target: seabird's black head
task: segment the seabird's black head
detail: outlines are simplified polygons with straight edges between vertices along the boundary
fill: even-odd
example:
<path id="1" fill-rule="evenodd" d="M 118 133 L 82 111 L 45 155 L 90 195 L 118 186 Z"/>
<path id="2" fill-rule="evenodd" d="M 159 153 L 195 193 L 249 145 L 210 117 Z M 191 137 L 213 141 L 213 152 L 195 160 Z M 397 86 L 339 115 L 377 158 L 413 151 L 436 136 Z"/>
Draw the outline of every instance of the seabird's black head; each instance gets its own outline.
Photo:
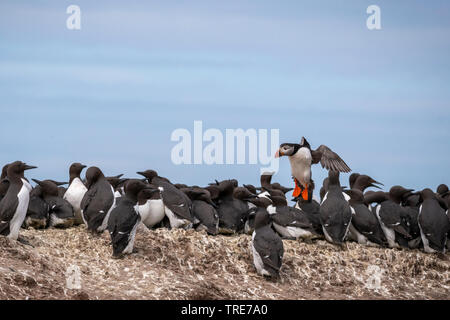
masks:
<path id="1" fill-rule="evenodd" d="M 139 203 L 139 205 L 141 205 L 145 204 L 147 200 L 152 199 L 160 199 L 159 193 L 159 189 L 157 187 L 152 185 L 148 185 L 148 187 L 144 189 L 141 190 L 138 194 L 137 199 Z"/>
<path id="2" fill-rule="evenodd" d="M 218 198 L 220 194 L 220 190 L 218 186 L 216 185 L 210 185 L 204 188 L 204 189 L 208 190 L 210 194 L 211 199 L 214 200 Z"/>
<path id="3" fill-rule="evenodd" d="M 436 194 L 430 189 L 428 188 L 426 188 L 421 191 L 420 190 L 420 195 L 423 200 L 431 199 L 435 199 L 436 198 Z"/>
<path id="4" fill-rule="evenodd" d="M 220 191 L 220 194 L 223 195 L 232 195 L 233 190 L 238 186 L 238 181 L 235 179 L 231 179 L 227 180 L 224 180 L 220 182 L 218 186 Z"/>
<path id="5" fill-rule="evenodd" d="M 0 179 L 1 180 L 7 177 L 7 171 L 9 164 L 5 164 L 7 165 L 3 166 Z"/>
<path id="6" fill-rule="evenodd" d="M 257 194 L 257 190 L 256 187 L 250 184 L 244 184 L 243 187 L 244 187 L 250 192 L 253 194 Z"/>
<path id="7" fill-rule="evenodd" d="M 278 183 L 273 183 L 272 185 L 271 183 L 271 188 L 277 190 L 278 190 L 284 193 L 284 194 L 288 192 L 293 190 L 293 188 L 288 188 L 283 186 Z M 307 186 L 310 187 L 311 190 L 312 183 L 309 183 L 311 184 Z"/>
<path id="8" fill-rule="evenodd" d="M 270 224 L 271 223 L 271 219 L 269 214 L 266 209 L 262 208 L 258 208 L 255 218 L 255 230 L 266 226 Z"/>
<path id="9" fill-rule="evenodd" d="M 19 177 L 23 175 L 24 171 L 37 168 L 38 167 L 27 165 L 27 164 L 20 161 L 16 161 L 8 165 L 7 171 L 7 175 L 9 179 L 12 179 L 14 177 Z"/>
<path id="10" fill-rule="evenodd" d="M 80 175 L 83 169 L 87 167 L 86 166 L 80 163 L 73 163 L 69 168 L 69 175 L 72 180 L 73 177 L 73 179 L 77 177 L 80 178 Z"/>
<path id="11" fill-rule="evenodd" d="M 257 196 L 257 195 L 250 192 L 247 188 L 243 187 L 238 187 L 233 190 L 233 197 L 237 199 L 245 201 L 249 201 L 250 199 L 258 197 Z"/>
<path id="12" fill-rule="evenodd" d="M 108 177 L 106 177 L 106 179 L 111 185 L 115 190 L 121 186 L 129 180 L 130 179 L 124 178 L 122 178 L 120 177 L 124 175 L 122 174 L 120 174 L 120 175 Z"/>
<path id="13" fill-rule="evenodd" d="M 397 186 L 399 185 L 392 187 L 389 192 L 389 198 L 393 201 L 399 204 L 400 204 L 405 194 L 411 193 L 415 189 L 407 189 L 401 186 Z"/>
<path id="14" fill-rule="evenodd" d="M 360 175 L 359 173 L 352 173 L 349 177 L 349 183 L 350 189 L 353 189 L 353 186 L 357 179 Z"/>
<path id="15" fill-rule="evenodd" d="M 297 152 L 300 148 L 306 148 L 310 150 L 311 150 L 310 144 L 309 143 L 306 139 L 305 137 L 302 137 L 300 144 L 289 143 L 285 143 L 281 144 L 278 151 L 276 152 L 275 157 L 276 158 L 283 156 L 291 156 Z"/>
<path id="16" fill-rule="evenodd" d="M 370 187 L 374 187 L 380 189 L 382 188 L 377 185 L 383 185 L 383 184 L 375 180 L 369 176 L 367 175 L 359 175 L 356 179 L 352 185 L 351 179 L 350 182 L 350 188 L 353 189 L 357 189 L 363 192 L 366 188 Z"/>
<path id="17" fill-rule="evenodd" d="M 146 179 L 147 177 L 148 182 L 151 183 L 152 179 L 158 176 L 158 173 L 156 171 L 152 170 L 148 170 L 141 172 L 137 172 L 137 174 L 144 176 Z"/>
<path id="18" fill-rule="evenodd" d="M 138 195 L 143 189 L 150 188 L 149 184 L 145 183 L 140 180 L 136 179 L 129 179 L 125 184 L 124 190 L 125 192 L 126 197 L 137 202 Z"/>
<path id="19" fill-rule="evenodd" d="M 41 187 L 41 191 L 43 196 L 58 196 L 58 186 L 51 180 L 47 180 L 41 181 L 36 179 L 32 179 L 35 183 Z"/>
<path id="20" fill-rule="evenodd" d="M 291 156 L 295 154 L 300 148 L 301 146 L 300 144 L 290 143 L 284 143 L 282 144 L 281 144 L 278 150 L 275 155 L 275 159 L 276 158 L 284 156 Z"/>
<path id="21" fill-rule="evenodd" d="M 421 193 L 405 193 L 402 199 L 404 201 L 402 201 L 404 206 L 415 207 L 417 207 L 419 204 L 421 199 L 420 194 Z"/>
<path id="22" fill-rule="evenodd" d="M 272 202 L 270 199 L 269 199 L 265 197 L 255 197 L 257 198 L 250 199 L 249 202 L 250 202 L 256 206 L 260 208 L 266 208 L 273 203 Z"/>
<path id="23" fill-rule="evenodd" d="M 442 195 L 446 194 L 449 190 L 448 186 L 445 184 L 440 184 L 437 188 L 436 193 L 437 193 L 442 196 Z"/>
<path id="24" fill-rule="evenodd" d="M 87 187 L 88 189 L 96 182 L 101 178 L 104 178 L 104 174 L 103 173 L 98 167 L 92 166 L 86 171 L 86 175 Z"/>
<path id="25" fill-rule="evenodd" d="M 270 194 L 272 195 L 268 196 L 269 198 L 272 202 L 275 207 L 280 206 L 287 206 L 287 201 L 285 197 L 284 196 L 274 195 Z"/>
<path id="26" fill-rule="evenodd" d="M 359 204 L 364 203 L 364 197 L 363 192 L 357 189 L 348 189 L 343 191 L 350 196 L 350 203 L 353 204 Z"/>

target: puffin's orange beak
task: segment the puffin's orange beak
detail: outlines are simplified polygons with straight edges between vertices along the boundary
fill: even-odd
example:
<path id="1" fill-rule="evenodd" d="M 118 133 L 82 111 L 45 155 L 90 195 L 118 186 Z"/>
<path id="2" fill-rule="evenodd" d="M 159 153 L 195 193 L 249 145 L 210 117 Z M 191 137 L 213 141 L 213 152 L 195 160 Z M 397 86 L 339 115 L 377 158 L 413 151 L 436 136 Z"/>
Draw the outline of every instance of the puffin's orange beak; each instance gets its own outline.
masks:
<path id="1" fill-rule="evenodd" d="M 280 152 L 278 149 L 277 152 L 276 152 L 274 157 L 277 158 L 281 157 L 280 156 Z"/>

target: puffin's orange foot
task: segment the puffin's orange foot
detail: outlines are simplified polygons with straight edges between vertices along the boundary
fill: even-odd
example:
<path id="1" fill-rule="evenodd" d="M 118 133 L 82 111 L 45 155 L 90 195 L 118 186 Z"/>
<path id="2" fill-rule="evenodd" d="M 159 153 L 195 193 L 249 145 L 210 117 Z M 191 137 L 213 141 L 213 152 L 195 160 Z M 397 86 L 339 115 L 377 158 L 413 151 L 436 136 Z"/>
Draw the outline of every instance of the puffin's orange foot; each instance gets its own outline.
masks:
<path id="1" fill-rule="evenodd" d="M 308 201 L 308 186 L 306 186 L 302 192 L 301 194 L 303 199 L 306 201 Z"/>
<path id="2" fill-rule="evenodd" d="M 294 179 L 295 183 L 295 188 L 292 195 L 294 198 L 299 197 L 302 192 L 302 191 L 298 184 L 296 179 Z"/>
<path id="3" fill-rule="evenodd" d="M 298 185 L 296 185 L 294 190 L 292 196 L 295 198 L 301 195 L 302 194 L 302 190 L 301 189 Z"/>

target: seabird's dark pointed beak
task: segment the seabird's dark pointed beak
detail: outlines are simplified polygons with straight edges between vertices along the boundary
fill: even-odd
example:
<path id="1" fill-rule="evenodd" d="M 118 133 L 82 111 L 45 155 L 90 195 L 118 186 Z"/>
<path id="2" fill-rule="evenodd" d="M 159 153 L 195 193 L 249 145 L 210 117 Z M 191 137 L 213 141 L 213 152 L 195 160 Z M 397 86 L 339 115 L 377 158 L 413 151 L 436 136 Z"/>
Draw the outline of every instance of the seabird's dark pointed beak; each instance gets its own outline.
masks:
<path id="1" fill-rule="evenodd" d="M 384 184 L 373 179 L 371 179 L 370 182 L 372 184 L 376 184 L 384 186 Z"/>
<path id="2" fill-rule="evenodd" d="M 377 188 L 381 190 L 382 188 L 379 186 L 373 183 L 372 183 L 368 186 L 371 187 Z"/>
<path id="3" fill-rule="evenodd" d="M 138 174 L 142 176 L 144 176 L 144 173 L 142 172 L 135 172 Z"/>
<path id="4" fill-rule="evenodd" d="M 250 201 L 252 199 L 258 198 L 258 196 L 254 194 L 249 195 L 247 198 L 243 199 L 246 201 Z"/>
<path id="5" fill-rule="evenodd" d="M 39 167 L 35 166 L 25 165 L 24 168 L 24 170 L 28 170 L 37 168 Z"/>
<path id="6" fill-rule="evenodd" d="M 60 182 L 54 181 L 54 183 L 58 186 L 60 186 L 65 185 L 70 183 L 67 182 Z"/>
<path id="7" fill-rule="evenodd" d="M 32 178 L 32 182 L 33 180 L 36 184 L 41 185 L 42 181 Z"/>

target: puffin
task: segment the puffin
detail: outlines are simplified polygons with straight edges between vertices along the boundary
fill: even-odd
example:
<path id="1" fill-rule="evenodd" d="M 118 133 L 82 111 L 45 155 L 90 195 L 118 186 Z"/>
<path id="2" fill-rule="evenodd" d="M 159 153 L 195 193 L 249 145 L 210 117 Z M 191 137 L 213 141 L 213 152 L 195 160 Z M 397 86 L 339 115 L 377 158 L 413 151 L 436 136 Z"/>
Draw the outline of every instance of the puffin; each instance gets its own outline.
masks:
<path id="1" fill-rule="evenodd" d="M 321 163 L 322 167 L 330 171 L 342 172 L 346 173 L 352 171 L 337 153 L 333 152 L 330 148 L 324 145 L 320 145 L 316 150 L 312 150 L 310 145 L 306 139 L 302 137 L 300 144 L 290 143 L 282 143 L 275 155 L 275 158 L 286 156 L 290 159 L 291 171 L 295 184 L 295 188 L 292 196 L 295 198 L 301 195 L 305 201 L 312 199 L 308 188 L 312 181 L 311 176 L 311 165 L 314 164 Z"/>

